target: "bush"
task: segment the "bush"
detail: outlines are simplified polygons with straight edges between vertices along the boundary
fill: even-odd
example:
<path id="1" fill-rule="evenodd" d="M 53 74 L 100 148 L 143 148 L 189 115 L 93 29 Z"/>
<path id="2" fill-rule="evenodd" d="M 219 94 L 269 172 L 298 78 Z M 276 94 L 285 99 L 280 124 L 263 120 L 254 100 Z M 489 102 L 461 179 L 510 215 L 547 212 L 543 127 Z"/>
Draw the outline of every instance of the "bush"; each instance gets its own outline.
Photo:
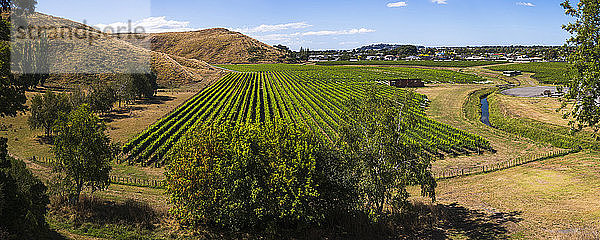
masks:
<path id="1" fill-rule="evenodd" d="M 48 227 L 45 221 L 46 206 L 49 202 L 44 184 L 29 171 L 23 161 L 17 160 L 10 157 L 6 156 L 6 139 L 0 138 L 0 239 L 43 239 L 49 232 Z"/>
<path id="2" fill-rule="evenodd" d="M 282 228 L 296 228 L 306 224 L 320 223 L 336 212 L 347 210 L 353 205 L 355 195 L 352 180 L 348 178 L 346 163 L 340 161 L 336 154 L 317 137 L 304 129 L 282 124 L 269 124 L 265 125 L 249 124 L 232 127 L 228 124 L 217 126 L 199 126 L 184 137 L 167 156 L 169 164 L 166 170 L 166 188 L 173 206 L 171 213 L 184 225 L 195 227 L 207 223 L 235 229 L 275 227 Z"/>

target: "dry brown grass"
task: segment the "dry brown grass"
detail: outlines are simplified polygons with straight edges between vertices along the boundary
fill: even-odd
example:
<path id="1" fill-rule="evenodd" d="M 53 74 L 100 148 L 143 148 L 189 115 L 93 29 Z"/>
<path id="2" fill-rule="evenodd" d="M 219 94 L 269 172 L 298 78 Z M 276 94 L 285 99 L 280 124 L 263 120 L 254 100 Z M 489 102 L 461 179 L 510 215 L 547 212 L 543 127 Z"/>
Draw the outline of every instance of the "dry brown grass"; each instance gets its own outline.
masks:
<path id="1" fill-rule="evenodd" d="M 224 75 L 223 71 L 215 68 L 199 60 L 193 60 L 149 50 L 149 46 L 141 39 L 127 39 L 127 37 L 103 34 L 85 25 L 65 19 L 43 14 L 34 14 L 29 19 L 32 25 L 44 27 L 57 27 L 82 28 L 81 35 L 90 36 L 91 40 L 65 37 L 60 35 L 50 35 L 49 61 L 51 77 L 48 84 L 54 86 L 68 87 L 72 84 L 87 84 L 95 82 L 113 81 L 115 74 L 128 72 L 133 67 L 152 68 L 156 72 L 159 86 L 175 87 L 187 84 L 212 81 Z"/>
<path id="2" fill-rule="evenodd" d="M 240 33 L 221 28 L 203 30 L 190 32 L 166 33 L 150 34 L 150 37 L 152 50 L 191 59 L 197 59 L 214 64 L 237 63 L 250 63 L 251 58 L 256 57 L 256 60 L 261 63 L 269 63 L 278 62 L 283 57 L 284 53 L 279 50 Z M 254 53 L 250 51 L 253 47 L 257 51 Z"/>
<path id="3" fill-rule="evenodd" d="M 509 114 L 516 117 L 533 119 L 539 121 L 566 127 L 569 127 L 569 120 L 562 117 L 564 113 L 568 112 L 569 108 L 565 108 L 559 112 L 556 111 L 562 106 L 560 100 L 556 98 L 538 97 L 540 98 L 528 98 L 516 97 L 499 94 L 496 97 L 501 103 Z"/>
<path id="4" fill-rule="evenodd" d="M 563 157 L 529 164 L 519 167 L 492 173 L 440 181 L 436 192 L 439 204 L 446 204 L 457 203 L 470 209 L 476 209 L 483 210 L 491 214 L 505 212 L 518 212 L 523 221 L 516 223 L 504 224 L 514 238 L 555 239 L 591 239 L 598 236 L 600 229 L 600 199 L 596 196 L 600 195 L 600 152 L 583 152 Z"/>

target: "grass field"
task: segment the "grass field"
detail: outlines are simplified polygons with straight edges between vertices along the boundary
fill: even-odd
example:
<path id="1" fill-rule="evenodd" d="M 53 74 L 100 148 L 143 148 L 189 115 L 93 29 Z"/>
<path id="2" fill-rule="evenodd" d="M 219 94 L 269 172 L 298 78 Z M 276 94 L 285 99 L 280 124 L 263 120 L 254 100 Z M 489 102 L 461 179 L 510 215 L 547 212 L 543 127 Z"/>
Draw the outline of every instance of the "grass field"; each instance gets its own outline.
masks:
<path id="1" fill-rule="evenodd" d="M 574 133 L 567 127 L 551 123 L 539 121 L 533 118 L 524 118 L 511 114 L 509 107 L 506 106 L 499 100 L 506 97 L 496 93 L 489 96 L 488 99 L 490 106 L 490 121 L 492 126 L 517 135 L 535 140 L 535 141 L 544 142 L 560 148 L 570 148 L 572 149 L 581 147 L 588 149 L 600 150 L 600 142 L 595 139 L 590 131 L 585 131 Z M 546 115 L 555 116 L 560 116 L 560 112 L 551 115 L 546 111 Z"/>
<path id="2" fill-rule="evenodd" d="M 486 174 L 440 181 L 436 192 L 438 199 L 438 204 L 455 204 L 484 213 L 478 218 L 483 218 L 486 214 L 494 216 L 483 232 L 498 224 L 496 228 L 506 231 L 508 236 L 519 239 L 595 239 L 600 237 L 600 200 L 597 196 L 600 192 L 600 153 L 588 151 L 559 158 L 542 161 L 502 171 Z M 473 232 L 467 231 L 457 232 L 457 236 L 467 236 Z M 476 225 L 469 228 L 476 230 Z"/>
<path id="3" fill-rule="evenodd" d="M 569 82 L 568 75 L 568 64 L 563 62 L 542 62 L 538 63 L 530 63 L 508 64 L 499 66 L 495 66 L 485 67 L 488 69 L 496 71 L 500 71 L 513 70 L 525 72 L 534 73 L 533 77 L 541 83 L 546 84 L 565 84 Z"/>
<path id="4" fill-rule="evenodd" d="M 344 61 L 318 62 L 317 65 L 327 66 L 344 65 L 385 65 L 392 66 L 390 65 L 401 66 L 415 66 L 438 67 L 453 67 L 460 68 L 478 66 L 482 66 L 498 64 L 504 63 L 506 62 L 488 61 L 409 61 L 401 60 L 399 61 L 360 61 L 356 62 Z"/>

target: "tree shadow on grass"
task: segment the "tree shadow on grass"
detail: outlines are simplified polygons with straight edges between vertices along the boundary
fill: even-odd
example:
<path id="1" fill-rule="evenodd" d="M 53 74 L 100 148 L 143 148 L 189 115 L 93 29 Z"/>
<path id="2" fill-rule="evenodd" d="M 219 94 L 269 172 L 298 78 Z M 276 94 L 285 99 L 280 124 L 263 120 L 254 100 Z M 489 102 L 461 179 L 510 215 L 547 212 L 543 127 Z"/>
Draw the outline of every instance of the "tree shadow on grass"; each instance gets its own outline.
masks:
<path id="1" fill-rule="evenodd" d="M 70 204 L 64 199 L 56 198 L 52 200 L 51 205 L 52 212 L 55 216 L 64 217 L 68 217 L 68 219 L 63 218 L 63 220 L 67 220 L 69 224 L 78 227 L 85 224 L 94 224 L 99 226 L 108 225 L 118 225 L 132 227 L 147 230 L 155 229 L 155 225 L 159 223 L 164 214 L 155 210 L 147 203 L 130 199 L 120 202 L 99 199 L 97 198 L 91 198 L 87 197 L 81 197 L 79 202 L 75 204 Z"/>
<path id="2" fill-rule="evenodd" d="M 419 205 L 414 205 L 413 208 L 430 219 L 432 224 L 427 227 L 427 224 L 420 224 L 422 231 L 415 231 L 415 238 L 440 239 L 447 239 L 453 236 L 463 236 L 469 239 L 507 239 L 509 231 L 505 228 L 507 223 L 517 223 L 521 221 L 521 212 L 516 211 L 510 212 L 500 212 L 490 213 L 480 210 L 474 210 L 466 208 L 455 203 L 450 204 L 437 204 L 433 206 Z"/>
<path id="3" fill-rule="evenodd" d="M 489 213 L 479 210 L 472 210 L 456 204 L 430 204 L 414 203 L 409 206 L 406 212 L 393 216 L 389 216 L 374 223 L 364 214 L 352 214 L 352 216 L 339 216 L 325 229 L 307 231 L 296 237 L 304 239 L 320 238 L 326 236 L 332 239 L 448 239 L 452 238 L 481 239 L 508 239 L 509 230 L 505 228 L 507 223 L 517 223 L 521 221 L 520 212 L 496 213 Z"/>

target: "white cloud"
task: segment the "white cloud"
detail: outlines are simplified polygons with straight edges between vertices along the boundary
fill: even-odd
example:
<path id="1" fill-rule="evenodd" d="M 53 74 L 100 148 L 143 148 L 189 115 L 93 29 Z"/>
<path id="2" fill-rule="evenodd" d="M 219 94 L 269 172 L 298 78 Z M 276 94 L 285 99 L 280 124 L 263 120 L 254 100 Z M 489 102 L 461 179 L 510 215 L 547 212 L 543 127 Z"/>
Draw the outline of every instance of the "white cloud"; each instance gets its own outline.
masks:
<path id="1" fill-rule="evenodd" d="M 442 4 L 447 4 L 447 0 L 432 0 L 433 3 Z"/>
<path id="2" fill-rule="evenodd" d="M 403 1 L 399 2 L 388 3 L 387 6 L 388 7 L 392 8 L 397 7 L 406 7 L 407 5 L 407 3 L 405 2 L 401 2 Z"/>
<path id="3" fill-rule="evenodd" d="M 517 2 L 516 4 L 520 6 L 533 7 L 537 6 L 536 5 L 530 2 Z"/>
<path id="4" fill-rule="evenodd" d="M 272 25 L 268 25 L 264 24 L 256 27 L 250 28 L 242 28 L 234 29 L 234 31 L 236 31 L 244 33 L 251 33 L 272 32 L 285 30 L 292 29 L 299 29 L 311 27 L 312 25 L 309 24 L 305 22 L 297 22 L 293 23 L 281 24 Z"/>
<path id="5" fill-rule="evenodd" d="M 337 35 L 349 35 L 367 33 L 375 32 L 375 30 L 370 29 L 360 28 L 360 29 L 340 30 L 335 31 L 331 31 L 325 30 L 327 31 L 319 31 L 305 32 L 300 35 L 304 36 L 318 36 Z"/>
<path id="6" fill-rule="evenodd" d="M 189 28 L 190 22 L 185 21 L 167 20 L 165 16 L 159 17 L 151 17 L 140 20 L 133 22 L 118 22 L 107 24 L 98 24 L 93 26 L 98 29 L 106 32 L 119 33 L 138 32 L 142 31 L 148 33 L 174 32 L 193 31 L 198 29 Z"/>

